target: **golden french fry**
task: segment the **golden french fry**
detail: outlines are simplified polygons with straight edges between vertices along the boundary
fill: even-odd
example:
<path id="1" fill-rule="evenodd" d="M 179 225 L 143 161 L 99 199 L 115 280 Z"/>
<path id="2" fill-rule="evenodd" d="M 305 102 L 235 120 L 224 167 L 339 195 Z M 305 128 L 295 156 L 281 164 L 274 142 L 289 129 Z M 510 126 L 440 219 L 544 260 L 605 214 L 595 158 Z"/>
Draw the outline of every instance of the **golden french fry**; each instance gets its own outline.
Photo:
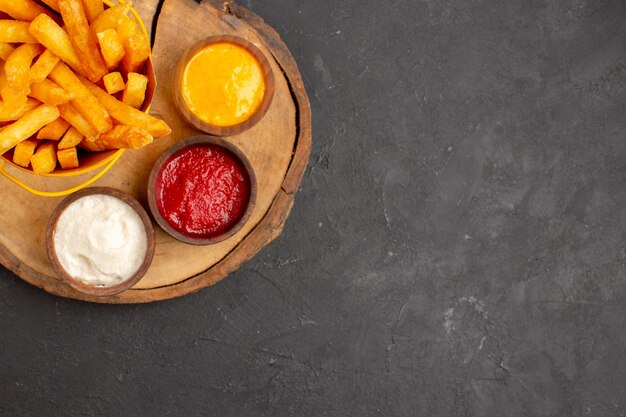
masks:
<path id="1" fill-rule="evenodd" d="M 123 125 L 129 125 L 143 128 L 154 137 L 160 137 L 165 136 L 171 133 L 171 129 L 166 122 L 127 105 L 118 100 L 104 91 L 94 84 L 82 78 L 82 81 L 92 94 L 96 97 L 109 113 L 114 120 Z"/>
<path id="2" fill-rule="evenodd" d="M 34 154 L 35 150 L 39 143 L 39 141 L 34 139 L 26 139 L 15 146 L 13 153 L 13 162 L 16 164 L 26 168 L 29 166 L 31 158 Z"/>
<path id="3" fill-rule="evenodd" d="M 26 102 L 22 106 L 18 107 L 14 107 L 9 105 L 5 102 L 0 102 L 0 122 L 5 122 L 19 120 L 23 115 L 32 110 L 42 103 L 32 98 L 28 98 Z"/>
<path id="4" fill-rule="evenodd" d="M 44 80 L 58 63 L 60 58 L 50 51 L 51 50 L 46 49 L 38 58 L 36 62 L 32 65 L 29 71 L 29 77 L 32 82 L 40 82 Z"/>
<path id="5" fill-rule="evenodd" d="M 92 22 L 91 27 L 92 31 L 96 34 L 108 29 L 116 29 L 120 23 L 129 19 L 128 15 L 130 8 L 130 4 L 127 3 L 109 8 L 100 13 L 96 19 Z"/>
<path id="6" fill-rule="evenodd" d="M 132 107 L 139 109 L 143 103 L 145 99 L 145 94 L 148 82 L 148 78 L 141 74 L 130 72 L 128 76 L 126 87 L 123 94 L 122 101 Z"/>
<path id="7" fill-rule="evenodd" d="M 28 30 L 31 35 L 40 43 L 79 73 L 83 73 L 82 65 L 72 43 L 68 34 L 53 20 L 49 16 L 42 14 L 32 21 Z"/>
<path id="8" fill-rule="evenodd" d="M 123 58 L 125 54 L 125 51 L 118 34 L 114 29 L 108 29 L 97 34 L 98 41 L 101 49 L 102 55 L 108 68 L 112 69 L 116 68 Z"/>
<path id="9" fill-rule="evenodd" d="M 111 129 L 112 125 L 112 121 L 107 111 L 99 101 L 83 84 L 81 81 L 64 63 L 60 62 L 53 70 L 48 77 L 67 91 L 73 94 L 76 97 L 72 100 L 72 104 L 75 108 L 91 125 L 95 127 L 98 133 L 103 133 Z"/>
<path id="10" fill-rule="evenodd" d="M 74 127 L 84 136 L 90 139 L 96 138 L 99 134 L 95 128 L 69 103 L 58 105 L 58 107 L 61 117 L 70 123 Z"/>
<path id="11" fill-rule="evenodd" d="M 133 36 L 140 33 L 140 29 L 136 21 L 129 18 L 119 23 L 119 24 L 115 30 L 123 43 L 127 41 Z"/>
<path id="12" fill-rule="evenodd" d="M 125 89 L 125 84 L 122 76 L 120 72 L 112 72 L 103 77 L 104 87 L 105 85 L 106 91 L 110 94 L 114 94 Z"/>
<path id="13" fill-rule="evenodd" d="M 34 173 L 41 175 L 46 174 L 52 172 L 56 168 L 57 160 L 56 150 L 56 146 L 54 142 L 44 142 L 40 144 L 35 153 L 31 158 L 31 165 Z"/>
<path id="14" fill-rule="evenodd" d="M 0 0 L 0 11 L 4 12 L 15 19 L 23 21 L 31 21 L 40 14 L 51 14 L 49 11 L 32 0 Z"/>
<path id="15" fill-rule="evenodd" d="M 102 13 L 104 10 L 104 5 L 102 0 L 82 0 L 86 15 L 89 22 L 94 22 L 101 12 Z"/>
<path id="16" fill-rule="evenodd" d="M 23 140 L 29 138 L 45 125 L 55 120 L 59 117 L 59 111 L 57 107 L 46 104 L 45 103 L 27 113 L 18 120 L 4 128 L 0 133 L 0 154 L 2 154 L 16 145 Z"/>
<path id="17" fill-rule="evenodd" d="M 107 132 L 101 135 L 93 141 L 83 140 L 80 146 L 87 150 L 92 152 L 101 151 L 112 149 L 128 148 L 137 149 L 152 143 L 153 137 L 145 130 L 139 127 L 124 125 L 117 125 Z"/>
<path id="18" fill-rule="evenodd" d="M 81 59 L 86 77 L 93 82 L 99 81 L 102 77 L 108 73 L 107 67 L 98 47 L 98 41 L 95 34 L 91 30 L 81 0 L 59 0 L 59 6 L 62 17 L 75 50 Z"/>
<path id="19" fill-rule="evenodd" d="M 58 105 L 67 103 L 75 97 L 71 93 L 67 91 L 48 79 L 44 79 L 43 81 L 34 83 L 30 86 L 31 89 L 30 96 L 42 102 L 52 105 Z"/>
<path id="20" fill-rule="evenodd" d="M 122 41 L 125 49 L 125 55 L 122 61 L 122 68 L 127 73 L 134 72 L 138 72 L 142 69 L 150 54 L 150 44 L 144 34 L 138 34 L 130 37 L 126 42 Z"/>
<path id="21" fill-rule="evenodd" d="M 59 12 L 58 1 L 59 0 L 40 0 L 40 1 L 48 6 L 52 9 L 57 12 Z"/>
<path id="22" fill-rule="evenodd" d="M 0 59 L 4 60 L 5 62 L 8 57 L 15 49 L 11 44 L 5 42 L 1 42 L 3 43 L 0 43 Z"/>
<path id="23" fill-rule="evenodd" d="M 60 149 L 57 151 L 57 155 L 58 161 L 62 169 L 71 169 L 79 167 L 78 155 L 76 147 L 71 147 L 66 149 Z"/>
<path id="24" fill-rule="evenodd" d="M 28 22 L 13 20 L 0 20 L 0 42 L 15 43 L 36 43 L 37 39 L 29 33 L 29 29 L 30 23 Z M 43 16 L 48 17 L 44 14 Z"/>
<path id="25" fill-rule="evenodd" d="M 2 97 L 3 103 L 7 109 L 13 109 L 14 111 L 23 106 L 27 101 L 27 96 L 24 94 L 16 91 L 9 87 L 7 78 L 4 69 L 4 65 L 0 65 L 0 96 Z"/>
<path id="26" fill-rule="evenodd" d="M 3 98 L 3 102 L 8 109 L 12 109 L 15 111 L 20 108 L 26 104 L 28 100 L 28 96 L 18 93 L 13 90 L 7 85 L 4 76 L 0 81 L 0 94 Z"/>
<path id="27" fill-rule="evenodd" d="M 41 128 L 37 134 L 37 139 L 45 139 L 52 140 L 56 141 L 61 139 L 64 135 L 70 126 L 69 122 L 60 117 L 52 122 Z"/>
<path id="28" fill-rule="evenodd" d="M 43 46 L 39 44 L 24 44 L 15 49 L 15 50 L 7 59 L 5 65 L 5 71 L 9 87 L 18 93 L 26 95 L 30 93 L 30 81 L 29 72 L 32 61 L 37 55 L 41 54 L 44 50 Z"/>
<path id="29" fill-rule="evenodd" d="M 72 126 L 67 131 L 61 140 L 58 145 L 58 149 L 62 150 L 63 149 L 74 147 L 81 143 L 83 136 L 76 128 Z"/>

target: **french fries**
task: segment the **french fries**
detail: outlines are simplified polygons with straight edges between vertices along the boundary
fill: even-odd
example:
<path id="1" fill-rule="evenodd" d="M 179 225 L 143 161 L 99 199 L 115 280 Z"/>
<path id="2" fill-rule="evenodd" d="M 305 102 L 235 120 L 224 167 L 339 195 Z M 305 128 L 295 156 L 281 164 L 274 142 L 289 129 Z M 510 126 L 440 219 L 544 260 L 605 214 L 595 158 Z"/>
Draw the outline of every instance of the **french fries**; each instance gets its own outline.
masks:
<path id="1" fill-rule="evenodd" d="M 8 81 L 5 72 L 4 65 L 0 65 L 0 95 L 2 98 L 3 104 L 8 108 L 12 108 L 16 109 L 22 106 L 26 103 L 27 99 L 26 95 L 20 92 L 18 92 L 9 87 Z"/>
<path id="2" fill-rule="evenodd" d="M 58 144 L 58 149 L 61 150 L 68 148 L 74 147 L 81 143 L 83 136 L 76 128 L 72 126 L 67 131 L 61 140 Z"/>
<path id="3" fill-rule="evenodd" d="M 81 82 L 77 76 L 61 61 L 52 71 L 49 76 L 51 80 L 55 82 L 64 89 L 76 97 L 72 100 L 72 104 L 76 109 L 91 125 L 95 127 L 98 133 L 102 133 L 106 132 L 112 128 L 112 122 L 110 117 L 105 109 L 93 95 Z"/>
<path id="4" fill-rule="evenodd" d="M 131 37 L 140 33 L 138 25 L 133 20 L 127 19 L 117 25 L 116 31 L 119 35 L 120 39 L 123 43 L 127 42 Z"/>
<path id="5" fill-rule="evenodd" d="M 59 0 L 59 7 L 69 35 L 72 43 L 83 64 L 84 75 L 91 81 L 96 82 L 98 81 L 109 72 L 98 47 L 98 42 L 95 35 L 91 30 L 83 7 L 82 0 Z"/>
<path id="6" fill-rule="evenodd" d="M 61 139 L 70 126 L 68 122 L 62 118 L 57 119 L 42 128 L 41 128 L 37 134 L 37 139 L 45 139 L 57 141 Z"/>
<path id="7" fill-rule="evenodd" d="M 54 142 L 49 142 L 45 141 L 39 145 L 35 153 L 31 158 L 31 165 L 34 173 L 41 175 L 46 174 L 51 172 L 55 169 L 57 162 L 56 146 Z"/>
<path id="8" fill-rule="evenodd" d="M 152 135 L 144 129 L 136 126 L 118 125 L 93 141 L 83 140 L 80 145 L 82 148 L 92 152 L 113 149 L 126 148 L 137 149 L 152 143 L 153 139 Z"/>
<path id="9" fill-rule="evenodd" d="M 51 15 L 49 11 L 32 0 L 0 0 L 0 11 L 4 12 L 15 19 L 25 21 L 31 21 L 41 13 Z"/>
<path id="10" fill-rule="evenodd" d="M 13 43 L 36 43 L 37 39 L 29 33 L 30 22 L 11 20 L 0 20 L 0 42 Z M 45 15 L 39 15 L 44 16 L 49 17 Z"/>
<path id="11" fill-rule="evenodd" d="M 145 94 L 148 82 L 148 78 L 141 74 L 132 72 L 128 74 L 128 80 L 123 94 L 122 101 L 126 104 L 139 110 L 145 99 Z"/>
<path id="12" fill-rule="evenodd" d="M 13 162 L 16 164 L 27 168 L 30 164 L 31 157 L 32 157 L 39 142 L 39 141 L 31 139 L 27 139 L 15 145 L 13 156 Z"/>
<path id="13" fill-rule="evenodd" d="M 66 149 L 58 149 L 57 154 L 57 158 L 60 165 L 62 169 L 69 169 L 78 168 L 79 164 L 78 155 L 76 147 L 71 147 Z"/>
<path id="14" fill-rule="evenodd" d="M 58 107 L 61 117 L 67 121 L 83 135 L 91 139 L 95 139 L 99 134 L 95 128 L 69 103 L 58 105 Z"/>
<path id="15" fill-rule="evenodd" d="M 165 122 L 139 110 L 143 106 L 150 81 L 145 71 L 150 52 L 149 40 L 136 21 L 130 15 L 130 1 L 109 8 L 100 0 L 0 0 L 0 156 L 13 148 L 13 162 L 38 174 L 45 175 L 57 169 L 72 169 L 80 167 L 80 155 L 86 152 L 96 152 L 125 148 L 137 149 L 147 145 L 157 137 L 168 135 L 172 131 Z"/>
<path id="16" fill-rule="evenodd" d="M 27 113 L 18 120 L 4 128 L 0 133 L 0 155 L 4 153 L 22 141 L 31 137 L 40 129 L 47 124 L 57 119 L 60 115 L 57 107 L 46 104 L 43 104 Z"/>
<path id="17" fill-rule="evenodd" d="M 98 42 L 99 42 L 103 57 L 108 68 L 111 69 L 115 68 L 125 56 L 125 51 L 117 31 L 112 29 L 107 29 L 107 30 L 97 33 Z"/>
<path id="18" fill-rule="evenodd" d="M 15 49 L 13 46 L 8 43 L 4 42 L 0 43 L 0 59 L 4 60 L 5 62 L 8 57 Z"/>
<path id="19" fill-rule="evenodd" d="M 81 63 L 68 34 L 53 20 L 45 14 L 41 14 L 33 20 L 28 28 L 28 33 L 37 41 L 43 45 L 69 65 L 76 71 L 82 73 L 83 71 Z M 0 41 L 2 41 L 2 29 L 1 25 L 2 21 L 0 21 Z"/>
<path id="20" fill-rule="evenodd" d="M 86 15 L 87 18 L 90 23 L 94 21 L 104 10 L 104 5 L 102 0 L 82 0 Z"/>
<path id="21" fill-rule="evenodd" d="M 45 103 L 56 106 L 67 103 L 73 99 L 74 95 L 68 92 L 53 82 L 48 79 L 44 79 L 43 81 L 34 83 L 30 86 L 31 91 L 29 95 L 38 100 Z"/>
<path id="22" fill-rule="evenodd" d="M 30 93 L 30 81 L 29 72 L 31 63 L 36 56 L 42 53 L 44 49 L 42 45 L 38 44 L 22 44 L 11 53 L 7 59 L 5 65 L 5 72 L 7 79 L 8 86 L 14 91 L 20 94 L 26 95 Z"/>
<path id="23" fill-rule="evenodd" d="M 44 80 L 58 63 L 60 58 L 51 52 L 50 50 L 46 49 L 38 58 L 36 62 L 32 65 L 29 71 L 29 77 L 32 82 L 40 82 Z"/>
<path id="24" fill-rule="evenodd" d="M 120 124 L 134 126 L 143 128 L 153 136 L 158 137 L 166 136 L 171 133 L 171 129 L 164 121 L 127 105 L 108 94 L 93 83 L 83 79 L 83 82 L 94 96 L 96 97 L 109 113 L 114 120 Z"/>
<path id="25" fill-rule="evenodd" d="M 128 40 L 122 42 L 125 50 L 125 54 L 122 63 L 123 70 L 127 73 L 140 71 L 150 55 L 150 45 L 146 37 L 142 34 L 132 35 Z"/>
<path id="26" fill-rule="evenodd" d="M 37 100 L 28 97 L 25 103 L 18 107 L 10 105 L 5 102 L 0 102 L 0 122 L 14 121 L 19 119 L 28 112 L 32 110 L 37 107 L 41 103 Z"/>
<path id="27" fill-rule="evenodd" d="M 41 2 L 45 4 L 55 11 L 59 13 L 58 0 L 41 0 Z"/>
<path id="28" fill-rule="evenodd" d="M 106 91 L 110 94 L 114 94 L 125 89 L 125 84 L 121 73 L 117 72 L 112 72 L 103 77 L 103 81 Z"/>
<path id="29" fill-rule="evenodd" d="M 108 29 L 115 29 L 123 22 L 129 20 L 128 14 L 130 10 L 130 5 L 127 3 L 121 5 L 115 6 L 108 9 L 99 14 L 97 18 L 92 22 L 91 27 L 92 31 L 96 34 Z"/>

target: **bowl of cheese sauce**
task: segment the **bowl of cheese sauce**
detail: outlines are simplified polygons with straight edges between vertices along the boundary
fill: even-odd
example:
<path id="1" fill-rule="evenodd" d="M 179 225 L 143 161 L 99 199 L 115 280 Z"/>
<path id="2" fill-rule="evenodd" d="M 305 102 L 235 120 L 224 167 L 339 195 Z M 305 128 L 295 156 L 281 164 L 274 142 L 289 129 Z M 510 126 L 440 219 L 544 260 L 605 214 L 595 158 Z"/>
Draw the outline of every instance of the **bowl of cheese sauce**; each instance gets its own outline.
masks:
<path id="1" fill-rule="evenodd" d="M 82 190 L 69 196 L 60 203 L 53 213 L 46 232 L 46 248 L 51 265 L 57 274 L 76 290 L 91 295 L 113 295 L 129 289 L 146 274 L 154 255 L 154 231 L 150 220 L 144 209 L 132 196 L 116 189 L 104 187 L 95 187 Z"/>
<path id="2" fill-rule="evenodd" d="M 177 108 L 189 123 L 200 130 L 212 135 L 223 136 L 234 135 L 252 127 L 265 115 L 271 103 L 274 92 L 274 78 L 271 66 L 263 53 L 253 44 L 245 39 L 233 36 L 222 35 L 208 38 L 196 44 L 182 55 L 177 65 L 174 79 L 173 94 Z"/>

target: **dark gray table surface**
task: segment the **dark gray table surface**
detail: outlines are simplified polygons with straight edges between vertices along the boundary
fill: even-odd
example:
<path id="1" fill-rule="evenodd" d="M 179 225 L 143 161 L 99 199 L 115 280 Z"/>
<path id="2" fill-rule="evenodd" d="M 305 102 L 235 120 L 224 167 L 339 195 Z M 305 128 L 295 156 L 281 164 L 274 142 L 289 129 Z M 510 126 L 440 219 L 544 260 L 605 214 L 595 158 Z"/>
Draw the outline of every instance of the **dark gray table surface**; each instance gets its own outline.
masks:
<path id="1" fill-rule="evenodd" d="M 406 0 L 382 2 L 377 0 L 241 1 L 268 21 L 283 37 L 300 66 L 313 108 L 314 143 L 310 163 L 284 234 L 249 263 L 216 286 L 176 300 L 137 306 L 95 305 L 54 297 L 26 284 L 4 269 L 0 273 L 0 416 L 625 416 L 626 404 L 626 3 L 622 0 Z"/>

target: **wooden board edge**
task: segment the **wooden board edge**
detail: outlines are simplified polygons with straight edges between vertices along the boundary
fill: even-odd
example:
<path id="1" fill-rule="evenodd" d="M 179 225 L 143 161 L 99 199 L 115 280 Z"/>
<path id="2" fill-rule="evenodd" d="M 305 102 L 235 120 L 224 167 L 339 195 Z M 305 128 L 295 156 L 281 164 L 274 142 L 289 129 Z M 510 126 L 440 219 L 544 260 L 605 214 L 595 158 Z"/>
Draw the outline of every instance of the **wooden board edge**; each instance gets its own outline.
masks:
<path id="1" fill-rule="evenodd" d="M 142 290 L 130 290 L 114 296 L 94 297 L 79 293 L 59 280 L 52 279 L 19 262 L 5 247 L 0 245 L 0 263 L 27 282 L 52 294 L 89 302 L 118 304 L 145 303 L 175 298 L 198 291 L 220 281 L 243 264 L 280 235 L 293 205 L 295 196 L 308 163 L 312 141 L 312 128 L 310 103 L 297 65 L 289 50 L 276 31 L 264 22 L 264 20 L 247 9 L 231 1 L 204 0 L 223 13 L 244 21 L 257 32 L 285 75 L 296 107 L 296 141 L 292 158 L 289 168 L 278 193 L 265 216 L 245 238 L 222 260 L 204 272 L 175 284 L 162 287 Z"/>
<path id="2" fill-rule="evenodd" d="M 256 31 L 263 39 L 264 43 L 272 53 L 279 66 L 285 75 L 296 106 L 297 124 L 296 122 L 297 136 L 295 150 L 290 167 L 283 182 L 282 188 L 288 193 L 294 193 L 298 190 L 308 162 L 312 144 L 312 134 L 311 107 L 298 66 L 285 43 L 275 29 L 265 23 L 263 19 L 246 8 L 237 4 L 233 1 L 222 1 L 222 10 L 244 21 Z M 211 0 L 214 4 L 217 0 Z"/>
<path id="3" fill-rule="evenodd" d="M 165 300 L 179 297 L 196 292 L 204 288 L 214 285 L 231 273 L 235 271 L 281 234 L 294 202 L 294 194 L 288 194 L 281 190 L 273 202 L 268 213 L 258 225 L 247 235 L 245 239 L 230 252 L 223 260 L 204 272 L 175 284 L 153 289 L 127 291 L 116 296 L 106 297 L 107 300 L 92 299 L 88 301 L 114 303 L 144 303 Z"/>

